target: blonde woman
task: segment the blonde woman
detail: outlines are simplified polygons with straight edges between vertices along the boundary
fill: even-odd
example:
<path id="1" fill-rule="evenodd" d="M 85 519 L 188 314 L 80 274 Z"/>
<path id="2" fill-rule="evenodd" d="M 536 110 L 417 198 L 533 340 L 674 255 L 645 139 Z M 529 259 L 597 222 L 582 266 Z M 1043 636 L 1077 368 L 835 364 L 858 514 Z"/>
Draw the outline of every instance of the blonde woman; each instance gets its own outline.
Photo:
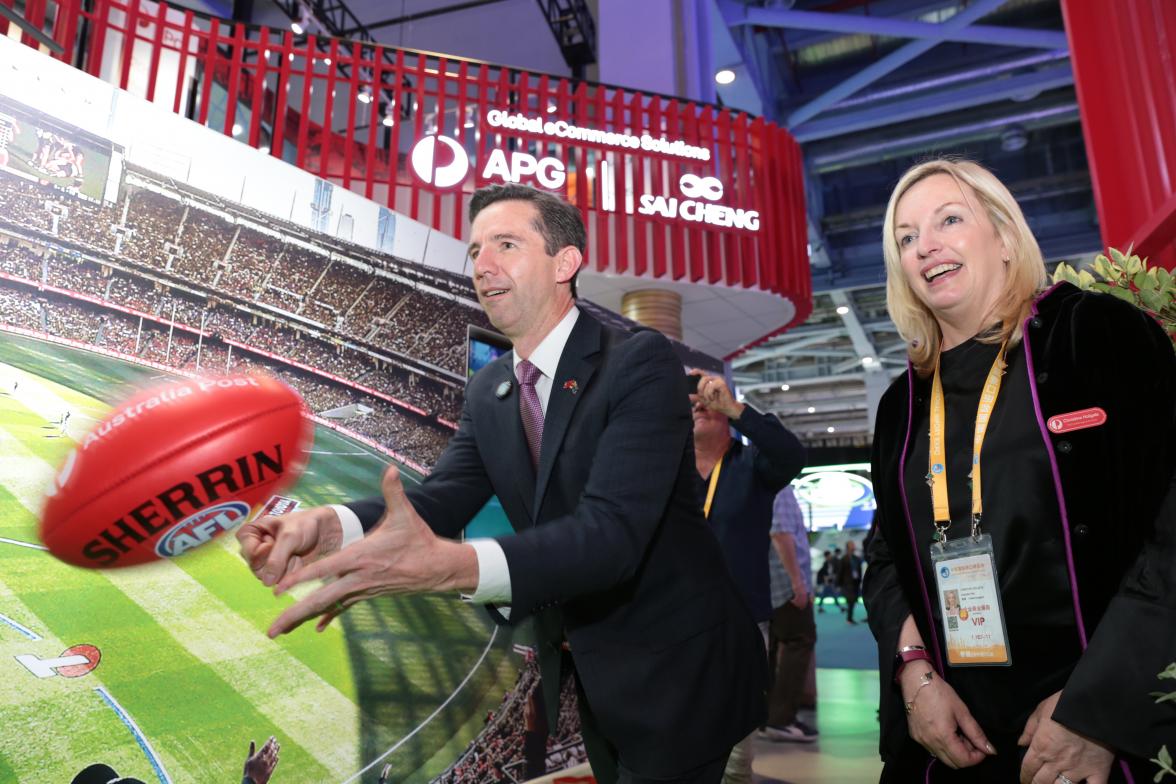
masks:
<path id="1" fill-rule="evenodd" d="M 879 403 L 872 474 L 879 503 L 864 590 L 870 625 L 880 647 L 883 782 L 1143 782 L 1156 772 L 1146 759 L 1175 737 L 1176 708 L 1155 704 L 1156 675 L 1176 658 L 1176 495 L 1171 491 L 1176 461 L 1176 356 L 1165 334 L 1148 316 L 1119 300 L 1063 284 L 1049 288 L 1040 249 L 1011 193 L 991 172 L 970 161 L 935 160 L 916 166 L 901 177 L 886 210 L 883 235 L 890 314 L 909 346 L 910 366 Z M 958 592 L 958 613 L 943 613 L 938 599 L 948 591 Z"/>

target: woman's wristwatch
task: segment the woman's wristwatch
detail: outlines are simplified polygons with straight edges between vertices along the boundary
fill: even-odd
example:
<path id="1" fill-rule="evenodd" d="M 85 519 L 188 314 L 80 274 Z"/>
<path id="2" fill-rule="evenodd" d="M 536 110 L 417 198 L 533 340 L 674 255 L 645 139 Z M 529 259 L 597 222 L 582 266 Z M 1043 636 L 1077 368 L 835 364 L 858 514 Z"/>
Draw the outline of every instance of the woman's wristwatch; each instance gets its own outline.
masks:
<path id="1" fill-rule="evenodd" d="M 906 665 L 914 661 L 924 660 L 930 663 L 932 658 L 924 646 L 918 645 L 904 646 L 896 653 L 893 666 L 894 674 L 894 681 L 897 685 L 901 674 Z"/>

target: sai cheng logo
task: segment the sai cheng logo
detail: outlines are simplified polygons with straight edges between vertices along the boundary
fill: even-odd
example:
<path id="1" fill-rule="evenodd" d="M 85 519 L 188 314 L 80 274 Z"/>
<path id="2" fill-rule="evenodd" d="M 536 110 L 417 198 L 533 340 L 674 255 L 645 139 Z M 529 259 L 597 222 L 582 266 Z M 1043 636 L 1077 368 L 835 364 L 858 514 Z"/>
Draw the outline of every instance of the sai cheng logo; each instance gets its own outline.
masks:
<path id="1" fill-rule="evenodd" d="M 734 208 L 716 203 L 724 196 L 724 187 L 721 181 L 714 177 L 685 173 L 679 180 L 679 190 L 685 199 L 647 194 L 641 196 L 638 212 L 643 215 L 656 215 L 665 218 L 699 222 L 721 227 L 735 228 L 755 232 L 761 227 L 759 211 Z"/>
<path id="2" fill-rule="evenodd" d="M 156 553 L 162 557 L 174 557 L 209 541 L 219 534 L 232 529 L 244 521 L 250 511 L 249 505 L 239 501 L 232 501 L 204 509 L 184 519 L 163 535 L 156 545 Z"/>
<path id="3" fill-rule="evenodd" d="M 419 140 L 412 149 L 410 160 L 413 171 L 419 179 L 428 184 L 432 184 L 439 188 L 448 188 L 458 185 L 464 181 L 471 165 L 466 151 L 455 139 L 442 135 L 430 135 Z"/>

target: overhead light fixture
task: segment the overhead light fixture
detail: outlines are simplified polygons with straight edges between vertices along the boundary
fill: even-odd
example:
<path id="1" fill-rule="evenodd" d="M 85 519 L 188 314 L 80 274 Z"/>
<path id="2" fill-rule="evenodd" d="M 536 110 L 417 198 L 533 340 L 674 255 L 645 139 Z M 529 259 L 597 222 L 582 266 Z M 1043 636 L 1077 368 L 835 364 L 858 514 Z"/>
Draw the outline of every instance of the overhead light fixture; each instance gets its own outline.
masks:
<path id="1" fill-rule="evenodd" d="M 240 135 L 243 131 L 242 125 L 238 123 L 234 123 L 232 127 L 232 135 L 235 137 Z"/>
<path id="2" fill-rule="evenodd" d="M 386 107 L 382 123 L 385 127 L 392 127 L 395 121 L 394 118 L 395 108 L 393 103 L 389 103 Z"/>
<path id="3" fill-rule="evenodd" d="M 864 366 L 869 366 L 873 365 L 875 361 L 874 357 L 870 356 L 866 356 L 861 358 L 861 364 Z"/>
<path id="4" fill-rule="evenodd" d="M 364 85 L 360 89 L 357 95 L 357 98 L 361 103 L 368 104 L 372 103 L 372 89 L 368 86 Z"/>
<path id="5" fill-rule="evenodd" d="M 807 413 L 812 414 L 816 412 L 816 408 L 812 406 L 808 406 Z"/>
<path id="6" fill-rule="evenodd" d="M 733 69 L 727 68 L 723 68 L 715 73 L 715 82 L 720 85 L 727 85 L 733 83 L 737 77 Z"/>
<path id="7" fill-rule="evenodd" d="M 786 392 L 790 390 L 790 385 L 788 384 L 782 384 L 780 388 L 782 392 Z"/>
<path id="8" fill-rule="evenodd" d="M 836 313 L 843 316 L 848 314 L 850 311 L 849 307 L 844 305 L 836 307 Z"/>
<path id="9" fill-rule="evenodd" d="M 310 10 L 304 3 L 298 3 L 298 19 L 291 21 L 291 30 L 297 36 L 303 35 L 309 27 L 312 17 Z"/>
<path id="10" fill-rule="evenodd" d="M 828 426 L 827 428 L 827 432 L 830 433 L 834 433 L 835 431 L 835 427 L 833 426 Z"/>
<path id="11" fill-rule="evenodd" d="M 263 154 L 268 154 L 272 151 L 268 145 L 263 145 L 257 149 Z"/>
<path id="12" fill-rule="evenodd" d="M 1003 130 L 1000 135 L 1000 141 L 1001 149 L 1006 152 L 1016 152 L 1026 147 L 1028 143 L 1028 137 L 1026 129 L 1022 125 L 1013 123 Z"/>

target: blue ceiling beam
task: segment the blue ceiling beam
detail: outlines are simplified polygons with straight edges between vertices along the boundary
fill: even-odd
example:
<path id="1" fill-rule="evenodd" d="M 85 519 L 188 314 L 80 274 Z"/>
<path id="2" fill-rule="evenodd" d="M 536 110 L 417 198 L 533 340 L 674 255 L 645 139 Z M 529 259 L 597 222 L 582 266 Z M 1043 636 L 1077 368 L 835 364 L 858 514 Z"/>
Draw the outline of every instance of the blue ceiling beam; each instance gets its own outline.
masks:
<path id="1" fill-rule="evenodd" d="M 743 6 L 743 17 L 736 24 L 779 28 L 812 30 L 845 34 L 862 34 L 917 39 L 926 38 L 936 40 L 1031 48 L 1054 49 L 1065 48 L 1068 44 L 1065 32 L 1057 31 L 982 25 L 974 25 L 945 33 L 942 24 L 848 13 L 835 13 L 782 9 L 774 9 Z"/>
<path id="2" fill-rule="evenodd" d="M 897 101 L 879 102 L 876 106 L 815 120 L 793 127 L 791 131 L 798 141 L 805 143 L 931 116 L 935 116 L 976 106 L 994 103 L 1013 98 L 1073 84 L 1074 76 L 1068 63 L 998 80 L 987 80 L 933 94 Z"/>
<path id="3" fill-rule="evenodd" d="M 961 30 L 1000 7 L 1006 0 L 976 0 L 965 9 L 938 26 L 940 37 L 913 41 L 892 52 L 795 111 L 788 117 L 785 124 L 790 128 L 796 127 L 844 99 L 887 75 L 903 65 L 921 55 L 942 41 L 944 36 Z M 732 0 L 719 0 L 725 4 Z M 753 10 L 743 6 L 743 11 Z"/>

